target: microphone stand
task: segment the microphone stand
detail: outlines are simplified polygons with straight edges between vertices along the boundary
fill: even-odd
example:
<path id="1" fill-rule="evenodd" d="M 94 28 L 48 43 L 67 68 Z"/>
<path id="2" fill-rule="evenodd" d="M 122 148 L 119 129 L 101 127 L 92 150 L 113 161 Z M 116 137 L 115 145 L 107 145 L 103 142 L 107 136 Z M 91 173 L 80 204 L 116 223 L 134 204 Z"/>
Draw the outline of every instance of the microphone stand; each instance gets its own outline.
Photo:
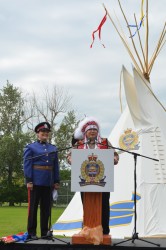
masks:
<path id="1" fill-rule="evenodd" d="M 68 150 L 74 147 L 71 147 L 73 146 L 69 147 L 63 148 L 59 150 L 58 150 L 45 153 L 35 156 L 26 158 L 25 160 L 29 160 L 39 158 L 46 155 L 51 154 L 55 154 L 53 153 L 60 152 L 66 150 Z"/>
<path id="2" fill-rule="evenodd" d="M 45 153 L 39 155 L 26 158 L 25 160 L 29 160 L 39 158 L 46 155 L 51 154 L 53 154 L 57 152 L 57 153 L 63 151 L 68 150 L 72 148 L 75 148 L 75 146 L 69 146 L 71 147 L 62 148 L 58 150 Z M 84 145 L 89 143 L 89 141 L 87 141 L 87 142 L 79 144 L 76 144 L 77 147 L 81 145 Z"/>
<path id="3" fill-rule="evenodd" d="M 160 247 L 160 244 L 158 244 L 142 239 L 139 238 L 138 233 L 136 229 L 137 223 L 136 224 L 137 216 L 137 211 L 136 198 L 137 182 L 136 170 L 137 160 L 137 156 L 138 156 L 149 159 L 154 161 L 158 161 L 160 160 L 156 159 L 143 155 L 133 152 L 128 151 L 121 148 L 110 146 L 112 145 L 108 145 L 108 148 L 116 149 L 121 151 L 126 152 L 133 155 L 134 159 L 134 228 L 133 233 L 131 238 L 114 244 L 114 246 L 121 244 L 125 242 L 132 241 L 133 244 L 135 240 L 139 240 L 147 243 L 155 245 L 159 247 Z M 97 142 L 95 143 L 102 145 L 106 146 L 104 144 Z"/>

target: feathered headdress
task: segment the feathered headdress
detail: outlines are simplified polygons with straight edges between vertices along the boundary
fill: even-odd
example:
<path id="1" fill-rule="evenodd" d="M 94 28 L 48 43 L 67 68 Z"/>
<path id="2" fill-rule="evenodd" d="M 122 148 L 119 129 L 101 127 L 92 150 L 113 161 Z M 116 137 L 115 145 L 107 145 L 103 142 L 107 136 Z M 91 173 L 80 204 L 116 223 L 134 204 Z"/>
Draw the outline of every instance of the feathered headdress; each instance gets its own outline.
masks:
<path id="1" fill-rule="evenodd" d="M 86 131 L 88 131 L 90 129 L 96 129 L 100 135 L 100 129 L 99 124 L 96 118 L 92 117 L 85 117 L 85 119 L 81 121 L 80 122 L 78 125 L 78 126 L 74 133 L 74 138 L 80 140 L 84 139 Z"/>

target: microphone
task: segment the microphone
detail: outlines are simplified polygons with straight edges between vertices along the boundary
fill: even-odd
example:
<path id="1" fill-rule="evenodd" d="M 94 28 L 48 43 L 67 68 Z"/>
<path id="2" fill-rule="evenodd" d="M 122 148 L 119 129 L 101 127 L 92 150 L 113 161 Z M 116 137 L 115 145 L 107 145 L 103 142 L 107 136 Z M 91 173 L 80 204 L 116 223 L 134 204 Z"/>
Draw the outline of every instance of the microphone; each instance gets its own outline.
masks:
<path id="1" fill-rule="evenodd" d="M 94 144 L 100 144 L 100 143 L 97 139 L 97 137 L 93 138 L 92 140 L 92 138 L 88 138 L 88 141 L 89 143 Z M 91 142 L 92 142 L 93 143 L 91 143 Z"/>
<path id="2" fill-rule="evenodd" d="M 96 137 L 95 142 L 96 144 L 100 144 L 99 143 L 97 139 Z"/>
<path id="3" fill-rule="evenodd" d="M 91 139 L 89 137 L 86 143 L 87 144 L 91 143 Z"/>
<path id="4" fill-rule="evenodd" d="M 86 145 L 87 144 L 96 144 L 97 142 L 97 138 L 93 139 L 95 138 L 91 139 L 93 138 L 88 138 Z"/>

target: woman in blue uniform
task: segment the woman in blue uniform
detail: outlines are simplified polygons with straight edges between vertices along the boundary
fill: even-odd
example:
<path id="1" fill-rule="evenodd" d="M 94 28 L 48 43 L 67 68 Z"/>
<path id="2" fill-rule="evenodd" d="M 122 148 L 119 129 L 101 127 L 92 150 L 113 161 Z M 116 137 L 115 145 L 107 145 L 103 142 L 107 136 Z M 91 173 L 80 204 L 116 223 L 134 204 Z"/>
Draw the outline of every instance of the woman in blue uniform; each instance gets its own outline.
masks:
<path id="1" fill-rule="evenodd" d="M 47 122 L 42 122 L 35 127 L 35 131 L 37 135 L 38 140 L 33 143 L 29 144 L 25 147 L 24 154 L 24 175 L 26 180 L 26 184 L 28 189 L 28 223 L 27 227 L 29 239 L 37 239 L 36 233 L 37 223 L 37 212 L 38 206 L 40 203 L 40 220 L 41 236 L 47 236 L 49 229 L 49 216 L 51 216 L 52 191 L 59 188 L 59 169 L 57 151 L 57 147 L 47 142 L 49 138 L 49 133 L 51 130 L 51 125 Z"/>

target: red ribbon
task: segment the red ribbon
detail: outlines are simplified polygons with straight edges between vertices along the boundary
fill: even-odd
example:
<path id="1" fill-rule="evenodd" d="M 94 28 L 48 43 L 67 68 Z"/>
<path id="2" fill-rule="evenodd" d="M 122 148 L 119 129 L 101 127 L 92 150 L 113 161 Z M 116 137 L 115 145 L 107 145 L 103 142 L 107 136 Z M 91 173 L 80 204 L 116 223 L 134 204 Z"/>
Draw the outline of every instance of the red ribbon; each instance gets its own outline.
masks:
<path id="1" fill-rule="evenodd" d="M 101 29 L 105 22 L 107 18 L 107 11 L 106 13 L 98 27 L 97 30 L 93 31 L 92 36 L 92 40 L 93 38 L 92 45 L 91 43 L 90 48 L 92 48 L 95 38 L 94 34 L 98 31 L 99 38 L 101 41 Z M 102 44 L 104 48 L 105 48 L 104 44 Z"/>
<path id="2" fill-rule="evenodd" d="M 30 191 L 31 191 L 29 187 L 28 188 L 28 218 L 30 214 Z"/>

